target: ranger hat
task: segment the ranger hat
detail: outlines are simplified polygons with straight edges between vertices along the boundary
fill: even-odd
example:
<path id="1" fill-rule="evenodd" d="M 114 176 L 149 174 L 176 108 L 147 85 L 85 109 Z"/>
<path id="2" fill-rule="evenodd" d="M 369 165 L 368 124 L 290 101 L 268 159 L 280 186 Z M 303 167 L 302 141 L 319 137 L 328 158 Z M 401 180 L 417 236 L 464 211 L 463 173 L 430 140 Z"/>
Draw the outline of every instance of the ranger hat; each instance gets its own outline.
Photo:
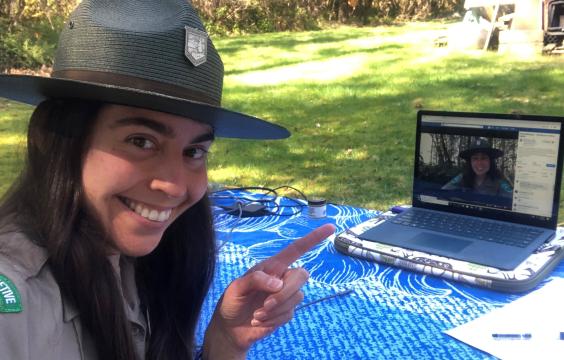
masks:
<path id="1" fill-rule="evenodd" d="M 48 98 L 79 98 L 144 108 L 178 115 L 211 125 L 217 137 L 256 139 L 279 139 L 288 137 L 290 133 L 285 128 L 254 117 L 220 108 L 224 73 L 222 61 L 191 3 L 187 0 L 83 0 L 70 16 L 60 36 L 51 77 L 0 74 L 0 97 L 35 105 Z"/>
<path id="2" fill-rule="evenodd" d="M 492 159 L 502 156 L 504 154 L 501 150 L 493 148 L 487 138 L 479 137 L 472 141 L 468 149 L 463 151 L 458 155 L 462 158 L 466 160 L 470 160 L 471 156 L 477 153 L 484 153 L 488 155 Z"/>

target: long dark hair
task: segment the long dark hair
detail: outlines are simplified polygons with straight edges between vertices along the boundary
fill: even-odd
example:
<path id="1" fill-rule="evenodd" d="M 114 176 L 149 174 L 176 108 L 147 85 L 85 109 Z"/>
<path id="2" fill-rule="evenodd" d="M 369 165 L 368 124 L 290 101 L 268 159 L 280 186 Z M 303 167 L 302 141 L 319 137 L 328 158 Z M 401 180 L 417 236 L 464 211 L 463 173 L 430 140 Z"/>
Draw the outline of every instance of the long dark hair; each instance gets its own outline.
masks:
<path id="1" fill-rule="evenodd" d="M 471 164 L 471 156 L 465 162 L 463 170 L 462 185 L 466 188 L 473 189 L 476 175 L 473 170 Z M 488 178 L 492 180 L 496 180 L 502 178 L 502 174 L 497 168 L 495 158 L 490 155 L 486 153 L 485 154 L 489 157 L 490 161 L 490 168 L 486 174 L 486 178 Z"/>
<path id="2" fill-rule="evenodd" d="M 4 198 L 0 207 L 0 220 L 13 222 L 35 242 L 47 250 L 50 267 L 64 297 L 77 307 L 82 324 L 94 340 L 99 357 L 105 359 L 135 359 L 135 354 L 129 326 L 113 268 L 107 254 L 109 238 L 97 217 L 86 211 L 81 175 L 82 166 L 97 115 L 102 107 L 103 103 L 81 100 L 47 100 L 40 104 L 32 115 L 28 130 L 27 157 L 21 174 Z M 136 279 L 140 298 L 149 315 L 151 325 L 147 359 L 192 359 L 194 335 L 201 308 L 212 279 L 215 265 L 215 246 L 209 202 L 205 197 L 183 214 L 166 230 L 160 243 L 151 254 L 135 259 Z"/>

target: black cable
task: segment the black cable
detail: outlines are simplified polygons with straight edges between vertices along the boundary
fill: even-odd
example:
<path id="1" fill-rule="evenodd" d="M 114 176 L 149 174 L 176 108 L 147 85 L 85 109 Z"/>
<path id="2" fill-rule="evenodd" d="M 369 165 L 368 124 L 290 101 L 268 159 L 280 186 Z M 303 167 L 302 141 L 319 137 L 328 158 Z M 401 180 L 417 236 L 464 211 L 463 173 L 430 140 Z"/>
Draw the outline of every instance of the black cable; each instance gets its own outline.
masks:
<path id="1" fill-rule="evenodd" d="M 241 217 L 264 216 L 293 216 L 302 212 L 303 207 L 307 206 L 307 197 L 303 192 L 298 189 L 288 185 L 284 185 L 276 188 L 261 187 L 255 186 L 245 187 L 225 188 L 208 193 L 211 199 L 232 199 L 238 202 L 245 201 L 248 203 L 244 204 L 240 215 Z M 303 199 L 306 205 L 293 198 L 284 196 L 287 199 L 297 205 L 282 205 L 275 201 L 281 197 L 277 192 L 282 189 L 290 189 L 298 193 Z M 220 195 L 220 193 L 229 191 L 262 191 L 265 193 L 256 193 L 254 198 L 244 196 L 226 195 Z M 234 215 L 237 209 L 235 205 L 229 206 L 215 205 L 224 209 L 229 213 Z M 297 210 L 287 214 L 282 213 L 284 208 L 297 208 Z M 259 204 L 264 206 L 253 206 L 249 206 L 253 204 Z M 245 209 L 245 206 L 248 206 L 253 209 Z M 268 195 L 270 197 L 265 199 Z"/>
<path id="2" fill-rule="evenodd" d="M 277 194 L 277 190 L 284 189 L 289 189 L 293 190 L 299 194 L 303 199 L 303 200 L 307 202 L 307 196 L 303 192 L 298 189 L 288 185 L 284 185 L 276 188 L 260 187 L 255 186 L 245 187 L 226 188 L 214 191 L 209 194 L 211 195 L 216 194 L 221 192 L 230 191 L 249 191 L 256 190 L 267 191 L 263 194 L 256 194 L 262 196 L 266 196 L 271 193 L 273 193 L 275 198 L 281 197 Z M 287 199 L 292 199 L 291 197 Z"/>
<path id="3" fill-rule="evenodd" d="M 279 190 L 285 188 L 291 189 L 295 191 L 302 196 L 302 197 L 307 203 L 307 196 L 301 191 L 296 188 L 286 185 L 284 185 L 273 189 L 273 191 Z"/>
<path id="4" fill-rule="evenodd" d="M 233 231 L 238 225 L 242 217 L 242 203 L 238 202 L 237 205 L 239 209 L 239 213 L 237 218 L 233 226 L 231 227 L 229 232 L 227 236 L 227 239 L 223 241 L 223 242 L 217 249 L 218 253 L 223 247 L 227 242 L 231 241 Z"/>

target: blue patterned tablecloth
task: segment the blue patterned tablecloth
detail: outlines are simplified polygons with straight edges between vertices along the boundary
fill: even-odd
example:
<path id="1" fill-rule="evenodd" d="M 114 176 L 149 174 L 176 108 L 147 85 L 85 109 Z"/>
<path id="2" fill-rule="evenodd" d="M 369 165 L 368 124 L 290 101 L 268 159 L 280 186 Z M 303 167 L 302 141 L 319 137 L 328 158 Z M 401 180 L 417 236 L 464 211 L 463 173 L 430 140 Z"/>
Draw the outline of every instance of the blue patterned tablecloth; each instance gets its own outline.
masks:
<path id="1" fill-rule="evenodd" d="M 310 272 L 310 280 L 303 290 L 305 294 L 304 304 L 312 303 L 297 310 L 292 321 L 255 345 L 249 352 L 249 359 L 473 359 L 483 359 L 492 357 L 446 335 L 443 331 L 465 323 L 516 299 L 520 296 L 486 290 L 347 256 L 336 251 L 333 245 L 333 238 L 329 238 L 296 262 Z M 348 206 L 327 205 L 328 218 L 314 220 L 308 216 L 307 209 L 293 216 L 273 216 L 242 218 L 228 214 L 221 208 L 213 207 L 218 243 L 220 247 L 218 268 L 214 282 L 203 308 L 201 325 L 197 333 L 197 340 L 201 343 L 204 331 L 217 301 L 229 283 L 258 262 L 276 253 L 293 241 L 328 221 L 336 225 L 337 233 L 376 216 L 379 212 Z M 539 288 L 555 277 L 564 277 L 564 263 L 560 263 Z M 347 294 L 316 302 L 320 299 L 343 292 Z"/>

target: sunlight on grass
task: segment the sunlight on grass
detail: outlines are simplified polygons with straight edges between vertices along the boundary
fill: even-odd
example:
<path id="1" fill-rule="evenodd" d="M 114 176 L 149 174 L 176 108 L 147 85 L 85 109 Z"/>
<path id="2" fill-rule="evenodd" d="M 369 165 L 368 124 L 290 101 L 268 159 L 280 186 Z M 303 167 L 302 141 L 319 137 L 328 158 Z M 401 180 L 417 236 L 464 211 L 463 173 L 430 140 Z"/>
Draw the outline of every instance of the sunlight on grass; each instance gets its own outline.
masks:
<path id="1" fill-rule="evenodd" d="M 366 149 L 354 149 L 350 148 L 336 155 L 336 160 L 344 160 L 348 159 L 353 160 L 366 160 L 370 157 Z"/>
<path id="2" fill-rule="evenodd" d="M 229 170 L 221 173 L 220 182 L 231 185 L 246 185 L 267 184 L 272 187 L 287 184 L 301 188 L 304 192 L 324 196 L 330 201 L 374 208 L 386 208 L 394 203 L 410 203 L 413 156 L 413 140 L 416 110 L 420 108 L 491 112 L 523 112 L 561 115 L 563 110 L 558 89 L 562 87 L 564 70 L 560 59 L 542 57 L 526 61 L 491 52 L 451 50 L 433 47 L 433 40 L 447 28 L 444 24 L 415 24 L 398 27 L 362 28 L 345 28 L 292 34 L 272 38 L 267 35 L 248 36 L 243 39 L 258 47 L 263 44 L 272 50 L 270 54 L 260 53 L 263 63 L 258 67 L 251 67 L 245 57 L 250 55 L 234 48 L 234 38 L 218 42 L 219 51 L 225 45 L 230 51 L 226 64 L 227 72 L 224 106 L 269 119 L 289 128 L 294 133 L 290 139 L 268 144 L 268 153 L 261 144 L 235 141 L 218 141 L 216 151 L 217 156 L 210 163 L 210 177 L 215 179 L 218 174 L 212 169 L 229 165 Z M 251 174 L 246 166 L 250 162 L 267 171 L 261 174 Z M 341 61 L 355 59 L 356 63 Z"/>
<path id="3" fill-rule="evenodd" d="M 419 108 L 504 113 L 517 112 L 563 116 L 564 57 L 540 56 L 526 60 L 492 52 L 474 51 L 452 51 L 434 46 L 434 39 L 445 31 L 448 25 L 436 22 L 367 28 L 341 27 L 320 31 L 250 35 L 213 40 L 224 61 L 226 71 L 223 107 L 264 118 L 288 128 L 293 134 L 289 139 L 274 141 L 250 141 L 219 139 L 214 144 L 209 162 L 209 181 L 232 186 L 294 186 L 310 196 L 321 196 L 332 202 L 381 209 L 400 203 L 410 203 L 416 114 Z M 31 108 L 0 101 L 0 165 L 1 191 L 5 190 L 14 177 L 20 161 L 16 152 Z"/>
<path id="4" fill-rule="evenodd" d="M 26 138 L 25 134 L 14 134 L 10 135 L 3 135 L 0 139 L 0 146 L 9 145 L 20 145 L 25 144 L 26 140 Z"/>
<path id="5" fill-rule="evenodd" d="M 365 55 L 354 55 L 322 61 L 307 62 L 289 66 L 282 67 L 271 70 L 249 72 L 239 75 L 232 76 L 230 80 L 236 84 L 240 84 L 256 86 L 267 85 L 276 85 L 294 81 L 304 82 L 313 81 L 319 82 L 332 81 L 354 76 L 358 72 L 362 70 L 367 59 Z"/>
<path id="6" fill-rule="evenodd" d="M 233 166 L 219 167 L 212 169 L 210 169 L 208 174 L 209 178 L 218 183 L 232 183 L 234 179 L 238 178 L 235 174 L 239 173 L 245 177 L 250 177 L 260 179 L 266 179 L 267 177 L 265 173 L 259 168 L 254 166 L 246 165 L 248 166 L 235 167 Z M 239 180 L 244 180 L 243 176 L 239 176 Z M 260 184 L 255 186 L 261 186 Z"/>

